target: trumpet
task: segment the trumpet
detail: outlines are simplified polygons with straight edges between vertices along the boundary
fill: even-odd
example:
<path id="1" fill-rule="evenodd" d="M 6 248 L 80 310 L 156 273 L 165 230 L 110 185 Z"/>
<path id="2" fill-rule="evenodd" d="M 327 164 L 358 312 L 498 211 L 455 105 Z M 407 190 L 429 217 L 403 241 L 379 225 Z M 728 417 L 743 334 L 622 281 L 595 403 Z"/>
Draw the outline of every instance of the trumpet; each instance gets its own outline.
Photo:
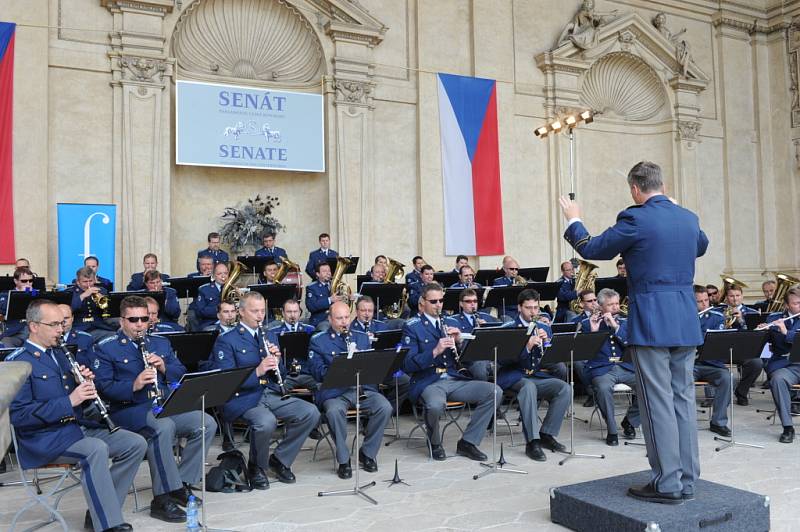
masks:
<path id="1" fill-rule="evenodd" d="M 157 415 L 162 409 L 162 404 L 164 399 L 163 392 L 160 387 L 158 381 L 158 372 L 148 359 L 147 341 L 148 331 L 142 331 L 138 336 L 140 353 L 141 353 L 145 369 L 156 371 L 156 380 L 150 387 L 147 392 L 148 399 L 152 400 L 153 406 L 152 410 Z"/>
<path id="2" fill-rule="evenodd" d="M 270 352 L 270 348 L 274 346 L 267 338 L 267 333 L 264 320 L 258 324 L 259 331 L 261 332 L 262 343 L 266 353 L 266 357 L 278 358 Z M 279 367 L 275 369 L 276 381 L 281 391 L 282 396 L 281 399 L 285 400 L 290 397 L 286 390 L 284 382 Z"/>
<path id="3" fill-rule="evenodd" d="M 99 292 L 95 292 L 90 296 L 92 300 L 99 309 L 103 310 L 107 310 L 109 305 L 109 297 Z"/>
<path id="4" fill-rule="evenodd" d="M 80 366 L 70 352 L 66 343 L 63 338 L 60 338 L 58 347 L 63 351 L 72 371 L 74 377 L 78 384 L 82 384 L 86 380 L 81 371 Z M 93 401 L 93 403 L 98 410 L 110 433 L 116 432 L 119 428 L 111 419 L 109 415 L 108 408 L 98 395 Z"/>
<path id="5" fill-rule="evenodd" d="M 790 315 L 786 317 L 778 319 L 768 323 L 763 323 L 759 324 L 756 328 L 757 330 L 761 330 L 769 328 L 778 324 L 778 323 L 782 323 L 798 317 L 800 317 L 800 313 L 795 313 L 797 314 Z"/>

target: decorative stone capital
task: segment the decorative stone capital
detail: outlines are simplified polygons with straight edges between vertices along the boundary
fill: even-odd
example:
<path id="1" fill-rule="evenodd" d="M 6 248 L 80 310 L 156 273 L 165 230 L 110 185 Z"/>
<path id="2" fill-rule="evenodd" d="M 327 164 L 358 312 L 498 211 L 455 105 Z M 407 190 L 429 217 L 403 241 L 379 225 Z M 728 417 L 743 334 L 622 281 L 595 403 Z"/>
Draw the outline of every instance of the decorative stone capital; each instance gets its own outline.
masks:
<path id="1" fill-rule="evenodd" d="M 163 16 L 172 12 L 175 5 L 175 0 L 101 0 L 101 5 L 112 11 L 129 11 L 142 12 L 152 14 L 159 14 Z"/>
<path id="2" fill-rule="evenodd" d="M 701 127 L 701 123 L 694 121 L 678 121 L 677 128 L 678 126 L 678 140 L 690 143 L 690 147 L 693 143 L 698 141 L 698 133 Z"/>
<path id="3" fill-rule="evenodd" d="M 117 68 L 121 73 L 121 80 L 133 81 L 158 84 L 162 84 L 165 76 L 172 76 L 171 63 L 164 59 L 132 56 L 128 55 L 121 55 L 116 57 L 116 62 Z"/>
<path id="4" fill-rule="evenodd" d="M 336 103 L 353 106 L 372 107 L 372 95 L 373 83 L 366 81 L 360 81 L 344 79 L 337 79 L 333 81 L 336 92 Z"/>

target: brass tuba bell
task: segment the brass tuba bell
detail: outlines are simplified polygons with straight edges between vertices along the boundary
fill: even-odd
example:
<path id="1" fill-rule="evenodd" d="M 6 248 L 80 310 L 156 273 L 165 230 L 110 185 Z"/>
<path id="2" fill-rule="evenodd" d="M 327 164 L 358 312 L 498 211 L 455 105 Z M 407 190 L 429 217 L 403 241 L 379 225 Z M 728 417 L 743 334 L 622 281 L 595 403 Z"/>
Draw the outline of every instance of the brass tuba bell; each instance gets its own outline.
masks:
<path id="1" fill-rule="evenodd" d="M 351 298 L 352 294 L 352 290 L 348 284 L 343 279 L 344 273 L 351 263 L 350 259 L 343 257 L 337 257 L 336 267 L 331 282 L 331 296 L 338 298 L 345 298 L 350 308 L 351 314 L 354 308 L 354 304 Z"/>
<path id="2" fill-rule="evenodd" d="M 794 285 L 800 284 L 800 280 L 788 274 L 780 272 L 775 273 L 777 288 L 768 303 L 766 310 L 767 313 L 779 312 L 783 310 L 784 302 L 783 301 L 787 291 Z"/>
<path id="3" fill-rule="evenodd" d="M 243 264 L 236 260 L 228 262 L 229 272 L 228 278 L 222 286 L 220 300 L 224 302 L 232 303 L 238 307 L 238 305 L 240 294 L 240 288 L 235 287 L 235 284 L 241 275 L 243 268 Z"/>
<path id="4" fill-rule="evenodd" d="M 391 258 L 387 258 L 388 263 L 387 274 L 385 280 L 386 283 L 398 284 L 398 279 L 403 281 L 404 275 L 404 267 L 405 265 L 396 260 Z M 400 302 L 385 306 L 381 310 L 387 318 L 396 319 L 400 317 L 405 307 L 408 297 L 408 292 L 404 289 L 402 297 Z"/>
<path id="5" fill-rule="evenodd" d="M 578 269 L 575 275 L 575 292 L 579 293 L 584 290 L 594 290 L 595 281 L 598 275 L 597 271 L 598 267 L 594 264 L 580 259 L 576 259 L 578 262 Z M 577 314 L 584 312 L 580 306 L 580 298 L 576 298 L 570 302 L 570 309 Z"/>

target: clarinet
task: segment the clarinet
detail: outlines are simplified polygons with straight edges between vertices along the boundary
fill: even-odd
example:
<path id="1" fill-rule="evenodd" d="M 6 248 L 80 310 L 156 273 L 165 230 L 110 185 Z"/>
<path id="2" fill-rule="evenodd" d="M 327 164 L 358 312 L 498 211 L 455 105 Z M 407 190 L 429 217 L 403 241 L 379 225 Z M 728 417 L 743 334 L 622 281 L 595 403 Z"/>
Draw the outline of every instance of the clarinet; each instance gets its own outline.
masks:
<path id="1" fill-rule="evenodd" d="M 74 377 L 78 384 L 81 384 L 86 381 L 85 377 L 81 374 L 80 366 L 70 352 L 66 343 L 63 338 L 60 338 L 58 347 L 63 351 L 69 364 Z M 98 395 L 93 401 L 94 404 L 98 410 L 110 433 L 116 432 L 119 428 L 111 419 L 109 415 L 108 408 Z"/>
<path id="2" fill-rule="evenodd" d="M 274 345 L 267 340 L 267 332 L 263 320 L 258 326 L 262 336 L 262 341 L 266 354 L 266 356 L 275 358 L 269 348 Z M 275 369 L 276 379 L 277 383 L 281 391 L 282 399 L 287 399 L 291 396 L 287 392 L 285 386 L 280 370 L 279 366 Z"/>
<path id="3" fill-rule="evenodd" d="M 148 390 L 147 395 L 148 399 L 151 399 L 153 403 L 153 412 L 157 414 L 162 410 L 163 397 L 163 393 L 158 384 L 158 373 L 156 369 L 156 383 L 155 381 Z M 149 351 L 147 351 L 146 342 L 148 336 L 147 331 L 143 331 L 139 337 L 139 346 L 145 369 L 155 369 L 153 365 L 148 360 Z"/>

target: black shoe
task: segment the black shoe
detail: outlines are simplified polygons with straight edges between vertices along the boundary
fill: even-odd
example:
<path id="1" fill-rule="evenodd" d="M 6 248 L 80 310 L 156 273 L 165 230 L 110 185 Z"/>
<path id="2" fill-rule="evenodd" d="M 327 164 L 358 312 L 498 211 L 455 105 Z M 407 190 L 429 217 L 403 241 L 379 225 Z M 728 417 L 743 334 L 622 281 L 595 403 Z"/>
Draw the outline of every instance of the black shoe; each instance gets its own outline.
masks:
<path id="1" fill-rule="evenodd" d="M 182 523 L 186 521 L 186 512 L 176 504 L 168 494 L 157 495 L 151 502 L 150 507 L 150 516 L 163 521 L 173 523 Z"/>
<path id="2" fill-rule="evenodd" d="M 367 472 L 377 472 L 378 468 L 377 464 L 375 460 L 369 457 L 364 454 L 363 449 L 360 449 L 358 455 L 359 463 L 363 469 Z"/>
<path id="3" fill-rule="evenodd" d="M 274 455 L 271 455 L 269 459 L 269 466 L 272 471 L 277 477 L 278 481 L 283 483 L 292 484 L 296 482 L 296 478 L 291 469 L 282 464 Z"/>
<path id="4" fill-rule="evenodd" d="M 705 399 L 701 400 L 699 404 L 701 408 L 708 408 L 712 406 L 713 406 L 713 398 L 703 398 Z"/>
<path id="5" fill-rule="evenodd" d="M 790 409 L 791 414 L 796 415 L 800 415 L 800 403 L 795 402 L 791 404 Z M 0 472 L 0 473 L 5 472 L 4 467 Z"/>
<path id="6" fill-rule="evenodd" d="M 446 458 L 446 453 L 442 445 L 431 445 L 432 459 L 439 461 L 444 461 Z"/>
<path id="7" fill-rule="evenodd" d="M 621 424 L 623 431 L 623 438 L 630 440 L 635 439 L 636 435 L 636 431 L 626 416 L 622 419 Z"/>
<path id="8" fill-rule="evenodd" d="M 338 477 L 342 479 L 348 479 L 352 477 L 352 468 L 349 460 L 347 463 L 339 464 L 337 471 Z"/>
<path id="9" fill-rule="evenodd" d="M 182 488 L 173 491 L 168 494 L 173 501 L 177 504 L 181 506 L 186 507 L 190 496 L 194 495 L 189 485 L 184 483 Z M 198 505 L 198 506 L 202 505 L 202 499 L 195 495 L 195 499 Z"/>
<path id="10" fill-rule="evenodd" d="M 457 454 L 468 458 L 472 460 L 479 461 L 487 461 L 487 456 L 482 452 L 474 445 L 462 439 L 457 442 L 457 448 L 456 450 Z"/>
<path id="11" fill-rule="evenodd" d="M 541 441 L 537 439 L 527 442 L 525 452 L 528 457 L 533 460 L 542 462 L 546 461 L 546 457 L 542 449 Z"/>
<path id="12" fill-rule="evenodd" d="M 695 494 L 693 493 L 682 493 L 681 496 L 684 501 L 690 501 L 695 499 Z"/>
<path id="13" fill-rule="evenodd" d="M 648 484 L 640 487 L 632 487 L 628 489 L 628 495 L 639 500 L 650 502 L 666 504 L 683 504 L 683 498 L 681 492 L 663 493 L 656 491 L 651 484 Z"/>
<path id="14" fill-rule="evenodd" d="M 730 429 L 726 426 L 722 426 L 711 423 L 710 426 L 710 431 L 724 437 L 730 437 L 731 433 Z"/>
<path id="15" fill-rule="evenodd" d="M 592 395 L 588 395 L 582 406 L 585 407 L 589 408 L 590 407 L 594 407 L 595 405 L 594 397 Z"/>
<path id="16" fill-rule="evenodd" d="M 255 464 L 250 464 L 248 467 L 248 473 L 250 481 L 250 489 L 265 490 L 269 489 L 269 481 L 263 469 Z"/>
<path id="17" fill-rule="evenodd" d="M 544 433 L 540 433 L 540 438 L 541 446 L 550 450 L 554 452 L 562 452 L 562 453 L 567 451 L 566 447 L 555 439 L 552 435 Z"/>
<path id="18" fill-rule="evenodd" d="M 795 433 L 794 428 L 790 426 L 784 427 L 783 432 L 779 438 L 779 443 L 792 443 L 794 439 Z"/>
<path id="19" fill-rule="evenodd" d="M 746 396 L 742 396 L 738 394 L 734 394 L 736 395 L 736 401 L 737 405 L 742 406 L 748 406 L 749 404 L 749 400 Z"/>
<path id="20" fill-rule="evenodd" d="M 320 440 L 324 437 L 322 435 L 317 428 L 314 428 L 309 434 L 309 438 L 315 440 Z"/>
<path id="21" fill-rule="evenodd" d="M 133 530 L 133 526 L 127 523 L 121 523 L 121 524 L 114 527 L 112 527 L 103 531 L 104 532 L 128 532 Z"/>
<path id="22" fill-rule="evenodd" d="M 618 438 L 617 434 L 608 434 L 606 437 L 605 441 L 608 446 L 618 446 L 619 444 Z"/>

